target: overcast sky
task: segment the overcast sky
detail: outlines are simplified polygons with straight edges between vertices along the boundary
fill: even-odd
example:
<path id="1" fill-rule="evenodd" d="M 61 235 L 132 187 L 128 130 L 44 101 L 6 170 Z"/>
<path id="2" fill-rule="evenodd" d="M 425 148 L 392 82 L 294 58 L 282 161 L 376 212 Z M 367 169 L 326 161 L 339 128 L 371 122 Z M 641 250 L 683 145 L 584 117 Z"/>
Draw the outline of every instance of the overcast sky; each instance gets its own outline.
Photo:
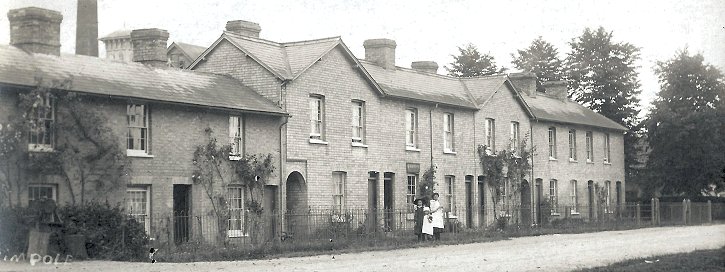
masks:
<path id="1" fill-rule="evenodd" d="M 470 42 L 477 46 L 480 51 L 494 56 L 497 64 L 512 69 L 511 52 L 527 47 L 538 35 L 555 45 L 563 59 L 569 50 L 568 41 L 581 34 L 586 27 L 595 28 L 602 26 L 613 33 L 615 41 L 629 42 L 641 48 L 640 75 L 643 106 L 647 107 L 660 87 L 652 69 L 657 61 L 669 59 L 680 49 L 687 47 L 692 52 L 701 52 L 707 61 L 725 71 L 725 0 L 658 0 L 654 1 L 616 0 L 529 1 L 507 0 L 488 1 L 480 0 L 397 1 L 385 0 L 327 0 L 323 1 L 293 0 L 289 1 L 275 0 L 246 1 L 240 0 L 99 0 L 99 37 L 119 29 L 160 28 L 170 31 L 170 40 L 208 46 L 220 36 L 226 21 L 240 19 L 259 23 L 262 27 L 261 38 L 281 42 L 340 36 L 358 58 L 364 57 L 363 40 L 371 38 L 389 38 L 397 41 L 396 65 L 409 68 L 412 61 L 433 60 L 443 67 L 452 61 L 451 54 L 457 53 L 456 47 Z M 9 44 L 9 28 L 6 14 L 9 9 L 34 6 L 60 11 L 64 17 L 61 27 L 62 52 L 73 53 L 75 48 L 76 0 L 6 0 L 0 2 L 0 44 Z M 438 73 L 447 73 L 442 67 Z"/>

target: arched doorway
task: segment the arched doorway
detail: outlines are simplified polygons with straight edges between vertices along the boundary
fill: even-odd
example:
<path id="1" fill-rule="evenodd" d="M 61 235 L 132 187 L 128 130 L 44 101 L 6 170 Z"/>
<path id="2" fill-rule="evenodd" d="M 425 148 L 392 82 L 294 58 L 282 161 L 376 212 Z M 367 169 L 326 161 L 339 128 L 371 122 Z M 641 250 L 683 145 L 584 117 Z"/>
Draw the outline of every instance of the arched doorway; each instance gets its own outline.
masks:
<path id="1" fill-rule="evenodd" d="M 527 180 L 522 180 L 521 185 L 521 193 L 520 197 L 521 205 L 520 210 L 521 218 L 521 222 L 523 226 L 531 226 L 531 209 L 532 211 L 531 202 L 531 191 L 530 186 Z"/>
<path id="2" fill-rule="evenodd" d="M 286 222 L 287 226 L 286 230 L 294 235 L 303 235 L 302 231 L 307 229 L 307 212 L 308 208 L 307 199 L 307 185 L 301 173 L 294 171 L 288 175 L 286 182 Z"/>

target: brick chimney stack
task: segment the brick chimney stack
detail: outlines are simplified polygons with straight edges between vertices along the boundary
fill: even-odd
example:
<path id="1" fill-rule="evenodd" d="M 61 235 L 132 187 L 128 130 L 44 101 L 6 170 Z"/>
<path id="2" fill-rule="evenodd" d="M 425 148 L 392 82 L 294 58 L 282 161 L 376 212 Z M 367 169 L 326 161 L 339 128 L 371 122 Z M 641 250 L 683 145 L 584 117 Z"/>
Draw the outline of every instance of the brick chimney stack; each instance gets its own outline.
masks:
<path id="1" fill-rule="evenodd" d="M 363 45 L 365 49 L 365 60 L 373 62 L 382 67 L 386 69 L 395 69 L 395 49 L 397 45 L 395 41 L 390 39 L 369 39 L 364 41 Z"/>
<path id="2" fill-rule="evenodd" d="M 226 31 L 234 33 L 239 35 L 257 38 L 259 38 L 259 33 L 261 32 L 261 28 L 259 24 L 252 22 L 240 20 L 235 20 L 231 21 L 228 21 L 226 25 Z"/>
<path id="3" fill-rule="evenodd" d="M 36 53 L 56 55 L 60 56 L 60 24 L 63 18 L 60 12 L 34 7 L 23 8 L 10 10 L 7 15 L 10 23 L 10 44 L 31 53 Z"/>
<path id="4" fill-rule="evenodd" d="M 522 72 L 518 73 L 513 73 L 509 74 L 509 78 L 513 81 L 517 89 L 532 97 L 536 96 L 537 88 L 537 78 L 535 73 L 531 72 Z"/>
<path id="5" fill-rule="evenodd" d="M 568 92 L 567 85 L 566 81 L 547 81 L 549 82 L 544 82 L 540 85 L 544 88 L 546 93 L 559 99 L 563 101 L 567 101 Z"/>
<path id="6" fill-rule="evenodd" d="M 162 29 L 152 28 L 150 29 L 138 29 L 131 31 L 130 35 L 133 51 L 133 61 L 138 62 L 156 67 L 167 67 L 167 41 L 169 37 L 168 31 Z"/>
<path id="7" fill-rule="evenodd" d="M 76 40 L 76 55 L 83 55 L 99 57 L 98 38 L 98 17 L 97 0 L 78 0 L 77 5 L 77 17 Z"/>
<path id="8" fill-rule="evenodd" d="M 439 67 L 437 63 L 433 61 L 415 61 L 411 63 L 411 68 L 415 70 L 423 72 L 428 73 L 436 74 Z"/>

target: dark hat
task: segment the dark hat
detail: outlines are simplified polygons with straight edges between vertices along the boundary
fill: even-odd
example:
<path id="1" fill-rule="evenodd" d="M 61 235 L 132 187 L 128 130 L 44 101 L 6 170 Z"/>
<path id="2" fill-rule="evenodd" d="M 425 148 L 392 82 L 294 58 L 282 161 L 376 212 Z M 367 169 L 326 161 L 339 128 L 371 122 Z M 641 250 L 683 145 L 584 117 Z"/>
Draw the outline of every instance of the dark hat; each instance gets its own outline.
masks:
<path id="1" fill-rule="evenodd" d="M 420 198 L 416 198 L 413 202 L 413 204 L 417 204 L 418 201 L 422 201 L 423 203 L 423 205 L 428 205 L 428 199 L 426 197 L 422 197 Z"/>

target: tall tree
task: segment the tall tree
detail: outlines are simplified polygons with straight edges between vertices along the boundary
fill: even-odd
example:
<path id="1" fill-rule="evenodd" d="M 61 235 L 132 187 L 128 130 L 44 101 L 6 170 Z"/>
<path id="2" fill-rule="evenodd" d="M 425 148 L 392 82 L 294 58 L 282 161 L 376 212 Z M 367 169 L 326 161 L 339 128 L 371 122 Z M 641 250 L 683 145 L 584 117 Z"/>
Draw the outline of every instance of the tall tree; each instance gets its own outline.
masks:
<path id="1" fill-rule="evenodd" d="M 639 96 L 641 92 L 635 63 L 639 60 L 639 48 L 629 43 L 613 41 L 613 34 L 600 27 L 596 30 L 586 28 L 581 36 L 575 38 L 569 43 L 571 50 L 565 61 L 566 76 L 569 84 L 569 96 L 583 105 L 630 129 L 624 135 L 625 171 L 627 180 L 632 178 L 637 170 L 631 166 L 636 165 L 637 151 L 636 145 L 638 137 L 636 132 L 641 130 L 639 117 Z"/>
<path id="2" fill-rule="evenodd" d="M 533 41 L 529 47 L 521 50 L 517 50 L 517 54 L 511 54 L 513 58 L 512 64 L 518 69 L 535 73 L 539 82 L 563 80 L 563 63 L 558 54 L 558 50 L 551 44 L 539 37 Z"/>
<path id="3" fill-rule="evenodd" d="M 696 195 L 709 190 L 710 186 L 714 185 L 722 189 L 725 182 L 720 177 L 720 172 L 725 166 L 725 96 L 725 86 L 723 75 L 716 67 L 705 63 L 702 54 L 691 56 L 686 49 L 677 53 L 673 59 L 657 63 L 655 70 L 659 78 L 661 89 L 653 104 L 653 108 L 646 121 L 647 133 L 651 150 L 647 166 L 648 172 L 664 193 Z"/>
<path id="4" fill-rule="evenodd" d="M 458 47 L 459 55 L 451 55 L 455 60 L 446 69 L 451 76 L 460 77 L 469 77 L 484 76 L 499 73 L 503 73 L 506 69 L 502 67 L 499 68 L 495 63 L 493 56 L 486 54 L 481 54 L 475 45 L 469 43 L 464 47 Z"/>

